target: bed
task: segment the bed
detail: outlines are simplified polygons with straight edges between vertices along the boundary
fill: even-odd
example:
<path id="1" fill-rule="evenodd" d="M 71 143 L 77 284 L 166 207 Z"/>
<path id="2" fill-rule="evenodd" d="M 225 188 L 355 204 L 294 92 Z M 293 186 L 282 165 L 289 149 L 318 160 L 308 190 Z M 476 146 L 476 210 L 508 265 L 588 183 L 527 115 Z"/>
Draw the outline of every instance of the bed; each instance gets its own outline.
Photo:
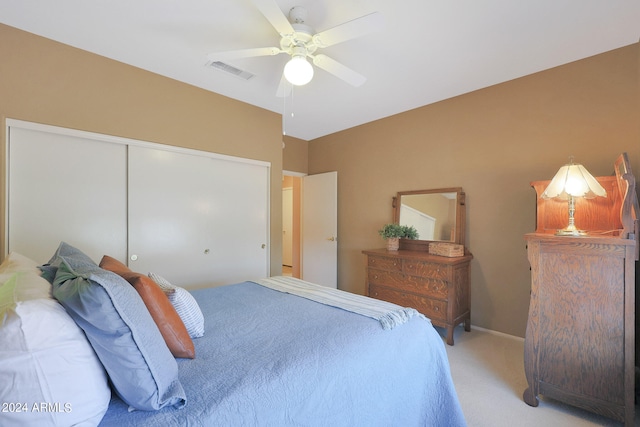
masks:
<path id="1" fill-rule="evenodd" d="M 199 310 L 204 333 L 192 339 L 194 358 L 167 356 L 157 341 L 163 338 L 157 330 L 152 334 L 152 347 L 141 352 L 146 358 L 162 353 L 160 360 L 148 363 L 150 374 L 168 377 L 157 381 L 140 405 L 151 403 L 151 408 L 136 409 L 137 403 L 120 384 L 138 373 L 124 357 L 105 362 L 101 353 L 119 346 L 122 339 L 136 337 L 136 326 L 152 318 L 138 305 L 130 316 L 121 310 L 119 317 L 132 325 L 131 330 L 108 345 L 94 341 L 94 325 L 86 326 L 87 318 L 102 310 L 78 308 L 76 291 L 98 288 L 118 307 L 117 299 L 139 303 L 134 282 L 141 277 L 136 274 L 129 278 L 101 268 L 77 251 L 78 261 L 69 256 L 52 257 L 52 263 L 39 267 L 44 278 L 53 281 L 53 294 L 84 333 L 106 371 L 91 378 L 81 372 L 80 365 L 73 360 L 64 381 L 67 388 L 76 383 L 70 376 L 80 376 L 78 386 L 91 380 L 90 390 L 64 397 L 42 394 L 34 400 L 58 404 L 33 413 L 36 403 L 25 394 L 3 384 L 9 374 L 0 367 L 0 400 L 10 396 L 15 403 L 11 413 L 0 412 L 0 425 L 17 425 L 36 416 L 38 425 L 163 426 L 285 426 L 289 425 L 320 426 L 464 426 L 465 422 L 450 375 L 449 365 L 442 340 L 426 318 L 413 311 L 394 306 L 383 316 L 376 314 L 388 309 L 374 300 L 288 278 L 272 278 L 186 292 Z M 43 295 L 28 291 L 21 301 L 14 301 L 14 311 L 26 319 L 24 307 Z M 76 400 L 103 387 L 105 376 L 113 393 L 103 392 L 88 404 Z M 21 259 L 21 279 L 35 271 L 31 262 Z M 291 282 L 304 287 L 307 294 L 279 287 Z M 13 270 L 0 267 L 0 275 L 6 283 L 8 275 L 15 274 L 15 255 Z M 87 415 L 80 413 L 98 400 L 103 402 Z M 9 358 L 4 350 L 0 350 L 0 366 Z M 117 282 L 113 285 L 96 284 L 105 280 Z M 10 318 L 8 306 L 4 304 L 5 318 Z M 76 250 L 67 246 L 57 252 Z M 55 369 L 63 372 L 65 367 L 58 364 Z"/>

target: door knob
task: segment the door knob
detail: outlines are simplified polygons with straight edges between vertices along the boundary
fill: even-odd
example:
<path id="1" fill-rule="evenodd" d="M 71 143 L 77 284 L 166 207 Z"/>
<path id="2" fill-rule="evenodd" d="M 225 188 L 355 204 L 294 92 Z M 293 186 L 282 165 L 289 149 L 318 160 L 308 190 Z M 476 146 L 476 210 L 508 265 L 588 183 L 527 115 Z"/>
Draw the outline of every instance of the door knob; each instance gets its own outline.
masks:
<path id="1" fill-rule="evenodd" d="M 330 237 L 326 240 L 333 241 L 337 241 L 337 237 L 331 236 L 333 237 Z"/>

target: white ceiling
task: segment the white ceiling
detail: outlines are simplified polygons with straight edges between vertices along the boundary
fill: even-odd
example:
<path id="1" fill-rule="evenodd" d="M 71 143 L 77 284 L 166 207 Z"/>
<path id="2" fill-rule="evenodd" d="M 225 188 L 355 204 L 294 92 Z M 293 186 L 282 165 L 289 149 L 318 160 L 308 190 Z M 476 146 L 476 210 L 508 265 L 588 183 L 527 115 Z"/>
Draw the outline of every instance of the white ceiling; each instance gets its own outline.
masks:
<path id="1" fill-rule="evenodd" d="M 208 52 L 278 45 L 279 35 L 249 0 L 0 0 L 0 22 L 33 33 L 279 113 L 286 109 L 283 121 L 285 134 L 308 140 L 526 75 L 638 42 L 640 35 L 640 0 L 275 0 L 286 15 L 292 6 L 304 6 L 308 12 L 308 23 L 318 32 L 377 10 L 384 16 L 385 25 L 380 31 L 323 49 L 323 53 L 367 77 L 365 85 L 355 88 L 318 68 L 311 83 L 294 89 L 292 97 L 278 99 L 275 95 L 287 54 L 226 62 L 256 75 L 248 81 L 205 66 Z"/>

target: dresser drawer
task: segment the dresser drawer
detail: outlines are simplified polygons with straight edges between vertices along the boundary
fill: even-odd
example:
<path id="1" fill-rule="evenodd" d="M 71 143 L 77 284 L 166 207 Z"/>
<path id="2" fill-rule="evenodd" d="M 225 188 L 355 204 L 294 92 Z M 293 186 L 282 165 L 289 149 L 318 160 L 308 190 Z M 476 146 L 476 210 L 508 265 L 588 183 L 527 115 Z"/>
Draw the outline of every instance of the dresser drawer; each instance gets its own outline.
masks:
<path id="1" fill-rule="evenodd" d="M 450 280 L 449 275 L 449 270 L 447 266 L 426 261 L 412 260 L 405 259 L 403 262 L 403 272 L 413 275 L 446 280 Z"/>
<path id="2" fill-rule="evenodd" d="M 374 268 L 385 270 L 396 271 L 401 271 L 402 267 L 402 261 L 399 259 L 390 257 L 374 256 L 368 256 L 368 266 Z"/>
<path id="3" fill-rule="evenodd" d="M 369 285 L 378 285 L 391 287 L 403 291 L 407 291 L 442 300 L 446 300 L 448 296 L 448 285 L 446 281 L 421 277 L 413 276 L 397 272 L 372 269 L 368 269 L 367 273 Z"/>
<path id="4" fill-rule="evenodd" d="M 434 325 L 445 327 L 447 331 L 446 342 L 450 345 L 454 345 L 453 329 L 462 322 L 466 331 L 470 331 L 470 305 L 469 268 L 472 256 L 468 253 L 461 257 L 452 258 L 439 256 L 416 250 L 402 250 L 392 253 L 384 249 L 362 251 L 367 257 L 365 261 L 365 285 L 368 296 L 391 302 L 406 307 L 413 307 L 431 319 Z"/>
<path id="5" fill-rule="evenodd" d="M 394 303 L 401 306 L 414 308 L 429 318 L 439 320 L 446 320 L 447 301 L 443 301 L 435 300 L 410 293 L 395 290 L 375 285 L 371 285 L 369 291 L 369 296 L 375 298 Z"/>

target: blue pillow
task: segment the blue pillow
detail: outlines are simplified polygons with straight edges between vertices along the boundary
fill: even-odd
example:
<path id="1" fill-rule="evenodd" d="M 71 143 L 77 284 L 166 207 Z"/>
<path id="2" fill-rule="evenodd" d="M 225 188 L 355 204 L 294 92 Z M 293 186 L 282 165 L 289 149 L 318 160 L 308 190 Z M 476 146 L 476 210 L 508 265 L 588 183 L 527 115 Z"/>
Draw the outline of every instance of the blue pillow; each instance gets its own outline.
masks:
<path id="1" fill-rule="evenodd" d="M 117 274 L 101 269 L 87 256 L 63 241 L 45 269 L 47 278 L 55 272 L 53 283 L 53 295 L 83 330 L 106 370 L 118 395 L 131 407 L 142 410 L 156 410 L 166 406 L 181 408 L 186 404 L 186 396 L 178 378 L 178 367 L 156 325 L 139 295 L 129 283 Z"/>

